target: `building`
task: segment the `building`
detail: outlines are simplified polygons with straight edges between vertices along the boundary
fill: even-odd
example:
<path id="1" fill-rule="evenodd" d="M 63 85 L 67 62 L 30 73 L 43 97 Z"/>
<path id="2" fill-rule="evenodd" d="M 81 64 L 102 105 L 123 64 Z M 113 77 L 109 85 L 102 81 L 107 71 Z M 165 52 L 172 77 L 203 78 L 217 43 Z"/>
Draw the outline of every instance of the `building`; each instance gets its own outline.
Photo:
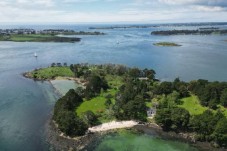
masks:
<path id="1" fill-rule="evenodd" d="M 147 114 L 148 118 L 153 118 L 156 114 L 156 109 L 154 108 L 150 108 L 147 110 Z"/>

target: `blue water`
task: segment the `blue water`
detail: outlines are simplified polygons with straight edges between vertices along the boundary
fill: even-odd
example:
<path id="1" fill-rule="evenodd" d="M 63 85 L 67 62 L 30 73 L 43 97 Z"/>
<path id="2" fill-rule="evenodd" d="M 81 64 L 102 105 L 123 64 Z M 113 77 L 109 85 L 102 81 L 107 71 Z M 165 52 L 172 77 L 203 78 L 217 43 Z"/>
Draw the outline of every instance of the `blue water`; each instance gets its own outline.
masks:
<path id="1" fill-rule="evenodd" d="M 23 151 L 33 151 L 48 150 L 48 146 L 45 141 L 45 135 L 44 130 L 45 126 L 57 97 L 54 93 L 54 90 L 49 83 L 36 82 L 22 77 L 21 73 L 37 68 L 49 66 L 53 62 L 82 63 L 86 62 L 98 64 L 105 63 L 115 63 L 144 68 L 152 68 L 156 70 L 158 78 L 162 80 L 172 80 L 177 77 L 187 81 L 200 78 L 211 80 L 227 81 L 227 70 L 224 69 L 227 65 L 227 43 L 222 40 L 227 40 L 227 36 L 219 36 L 215 35 L 205 36 L 154 36 L 149 33 L 154 30 L 185 28 L 186 27 L 160 27 L 158 28 L 136 29 L 127 29 L 99 30 L 108 34 L 101 36 L 77 36 L 82 38 L 82 41 L 78 43 L 30 43 L 0 42 L 0 151 L 12 151 L 16 150 Z M 53 26 L 49 25 L 36 26 L 32 25 L 28 26 L 20 25 L 9 26 L 3 25 L 0 28 L 8 28 L 25 27 L 38 29 L 51 28 L 62 28 L 78 30 L 89 30 L 89 25 L 58 25 Z M 181 47 L 157 47 L 152 44 L 160 41 L 169 41 L 178 43 L 182 45 Z M 39 55 L 37 59 L 33 57 L 34 51 Z M 219 26 L 222 28 L 226 28 L 226 26 Z M 190 28 L 198 28 L 196 27 L 187 27 Z"/>

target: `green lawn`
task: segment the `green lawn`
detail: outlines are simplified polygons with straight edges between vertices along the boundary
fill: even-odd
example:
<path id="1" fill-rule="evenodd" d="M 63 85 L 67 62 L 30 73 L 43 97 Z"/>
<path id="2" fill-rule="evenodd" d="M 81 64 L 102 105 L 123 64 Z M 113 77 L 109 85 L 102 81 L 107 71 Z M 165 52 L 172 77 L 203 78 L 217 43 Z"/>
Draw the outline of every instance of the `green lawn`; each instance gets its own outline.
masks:
<path id="1" fill-rule="evenodd" d="M 114 88 L 118 88 L 123 84 L 123 80 L 121 76 L 110 75 L 106 75 L 105 77 L 107 81 L 109 86 Z"/>
<path id="2" fill-rule="evenodd" d="M 77 115 L 81 116 L 81 114 L 89 110 L 90 110 L 96 114 L 102 114 L 106 109 L 105 103 L 106 99 L 106 96 L 110 94 L 114 97 L 116 93 L 117 92 L 119 87 L 123 84 L 122 79 L 123 78 L 119 76 L 109 75 L 105 76 L 105 77 L 110 87 L 106 92 L 102 92 L 99 96 L 95 97 L 90 100 L 84 100 L 84 101 L 76 110 Z M 112 120 L 110 119 L 106 119 L 105 117 L 101 117 L 98 119 L 102 122 L 106 122 Z M 113 98 L 112 101 L 113 105 L 115 102 L 115 101 Z"/>
<path id="3" fill-rule="evenodd" d="M 104 92 L 99 95 L 100 96 L 95 97 L 90 100 L 84 100 L 84 102 L 76 109 L 76 113 L 80 116 L 82 113 L 87 111 L 90 110 L 96 114 L 96 113 L 100 113 L 104 112 L 106 108 L 105 103 L 106 99 L 105 96 L 108 96 L 106 95 L 111 94 L 113 97 L 116 94 L 117 90 L 112 89 L 108 89 L 110 90 L 107 90 L 107 92 Z M 115 103 L 114 99 L 113 101 L 112 99 L 112 103 Z"/>
<path id="4" fill-rule="evenodd" d="M 199 101 L 197 96 L 193 95 L 192 96 L 185 98 L 182 99 L 183 104 L 178 106 L 184 108 L 187 110 L 188 110 L 191 115 L 196 115 L 201 114 L 206 110 L 209 108 L 205 107 L 204 107 L 200 105 Z"/>
<path id="5" fill-rule="evenodd" d="M 181 105 L 179 105 L 177 106 L 182 107 L 189 111 L 190 114 L 193 115 L 197 115 L 202 114 L 206 109 L 207 111 L 208 107 L 204 107 L 201 105 L 200 105 L 198 97 L 194 95 L 191 96 L 186 98 L 183 98 L 182 100 L 183 104 Z M 218 105 L 219 108 L 225 115 L 227 118 L 227 109 L 220 105 Z M 214 114 L 215 112 L 216 114 L 216 110 L 212 110 Z"/>
<path id="6" fill-rule="evenodd" d="M 32 71 L 31 73 L 31 77 L 35 77 L 35 75 L 37 79 L 51 79 L 58 76 L 69 77 L 73 77 L 74 75 L 72 71 L 71 71 L 69 67 L 49 67 L 47 68 L 43 68 L 36 71 Z"/>

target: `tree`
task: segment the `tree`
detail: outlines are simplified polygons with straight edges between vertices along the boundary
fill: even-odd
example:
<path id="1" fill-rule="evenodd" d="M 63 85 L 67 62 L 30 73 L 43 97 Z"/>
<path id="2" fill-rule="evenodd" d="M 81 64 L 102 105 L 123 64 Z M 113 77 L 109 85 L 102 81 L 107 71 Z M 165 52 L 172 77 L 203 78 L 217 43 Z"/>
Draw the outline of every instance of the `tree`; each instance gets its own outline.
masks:
<path id="1" fill-rule="evenodd" d="M 163 94 L 167 94 L 165 95 L 172 93 L 173 91 L 173 87 L 171 82 L 162 82 L 156 89 L 156 91 L 155 89 L 156 94 L 160 95 Z"/>
<path id="2" fill-rule="evenodd" d="M 181 85 L 178 90 L 179 94 L 180 92 L 180 97 L 182 98 L 190 96 L 189 95 L 189 91 L 188 91 L 186 86 L 182 85 Z"/>
<path id="3" fill-rule="evenodd" d="M 90 98 L 95 96 L 101 92 L 101 88 L 102 89 L 106 91 L 108 88 L 109 87 L 106 80 L 105 79 L 100 77 L 96 75 L 91 76 L 88 80 L 88 83 L 85 90 L 85 96 L 86 98 Z"/>
<path id="4" fill-rule="evenodd" d="M 64 111 L 59 114 L 60 118 L 57 122 L 60 130 L 66 134 L 66 135 L 73 136 L 80 136 L 85 134 L 88 128 L 87 125 L 78 117 L 74 115 L 76 114 L 72 111 Z"/>
<path id="5" fill-rule="evenodd" d="M 221 94 L 221 98 L 220 99 L 221 105 L 224 105 L 222 106 L 227 107 L 227 89 L 224 89 Z"/>
<path id="6" fill-rule="evenodd" d="M 171 118 L 172 124 L 171 129 L 176 130 L 187 130 L 188 128 L 189 121 L 190 117 L 190 115 L 188 111 L 182 108 L 173 108 L 171 112 Z"/>
<path id="7" fill-rule="evenodd" d="M 82 115 L 83 120 L 88 126 L 92 126 L 96 125 L 98 121 L 97 117 L 93 112 L 89 110 L 89 111 L 84 112 Z"/>
<path id="8" fill-rule="evenodd" d="M 200 139 L 203 140 L 209 141 L 211 139 L 210 136 L 213 132 L 217 123 L 217 122 L 214 115 L 211 110 L 207 110 L 202 113 L 202 114 L 194 116 L 190 122 L 191 126 L 192 129 L 199 134 L 200 134 Z"/>
<path id="9" fill-rule="evenodd" d="M 140 76 L 141 75 L 141 71 L 137 68 L 131 68 L 129 71 L 129 76 L 134 77 L 132 78 L 136 78 Z"/>
<path id="10" fill-rule="evenodd" d="M 153 80 L 155 77 L 156 72 L 154 70 L 150 69 L 151 70 L 145 69 L 143 71 L 145 77 L 150 78 L 148 79 Z"/>
<path id="11" fill-rule="evenodd" d="M 51 67 L 55 67 L 56 65 L 56 63 L 52 63 L 51 66 Z"/>
<path id="12" fill-rule="evenodd" d="M 112 103 L 111 100 L 111 99 L 108 98 L 105 102 L 105 105 L 108 109 Z"/>
<path id="13" fill-rule="evenodd" d="M 210 109 L 216 110 L 218 108 L 217 103 L 218 105 L 218 101 L 215 99 L 213 99 L 209 101 L 208 105 Z"/>
<path id="14" fill-rule="evenodd" d="M 221 146 L 226 147 L 227 147 L 227 119 L 225 118 L 221 118 L 223 119 L 219 120 L 215 128 L 214 133 L 213 135 L 216 142 L 217 143 Z"/>
<path id="15" fill-rule="evenodd" d="M 189 89 L 192 93 L 196 95 L 200 95 L 203 94 L 204 89 L 207 84 L 208 84 L 208 80 L 198 79 L 200 80 L 195 81 L 191 81 L 189 84 Z"/>
<path id="16" fill-rule="evenodd" d="M 75 91 L 75 90 L 72 89 L 68 91 L 65 96 L 59 99 L 56 103 L 54 108 L 54 112 L 53 119 L 55 120 L 59 127 L 59 129 L 67 135 L 72 136 L 79 136 L 85 134 L 87 127 L 85 123 L 78 117 L 76 115 L 74 111 L 76 107 L 80 105 L 80 104 L 83 100 L 82 99 Z"/>
<path id="17" fill-rule="evenodd" d="M 142 97 L 143 96 L 136 96 L 134 100 L 129 101 L 128 103 L 124 105 L 123 109 L 124 113 L 124 115 L 128 120 L 128 118 L 131 119 L 137 120 L 146 121 L 147 114 L 146 111 L 146 107 L 145 102 Z"/>
<path id="18" fill-rule="evenodd" d="M 63 107 L 68 110 L 74 110 L 75 108 L 76 107 L 80 105 L 83 101 L 83 99 L 74 91 L 76 90 L 70 89 L 62 99 Z"/>
<path id="19" fill-rule="evenodd" d="M 62 64 L 65 65 L 63 66 L 67 67 L 67 63 L 66 62 Z"/>
<path id="20" fill-rule="evenodd" d="M 171 115 L 170 117 L 171 113 L 171 109 L 167 108 L 162 108 L 164 109 L 158 109 L 156 114 L 155 116 L 155 120 L 158 125 L 160 125 L 163 129 L 163 130 L 167 131 L 171 129 L 172 124 Z"/>

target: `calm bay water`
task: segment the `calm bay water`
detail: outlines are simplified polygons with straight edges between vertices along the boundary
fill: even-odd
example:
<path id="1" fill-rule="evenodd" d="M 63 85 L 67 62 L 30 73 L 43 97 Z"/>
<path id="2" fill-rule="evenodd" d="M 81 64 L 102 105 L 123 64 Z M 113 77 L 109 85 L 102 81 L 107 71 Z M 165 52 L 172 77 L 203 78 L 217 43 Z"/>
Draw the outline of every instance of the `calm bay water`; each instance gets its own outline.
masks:
<path id="1" fill-rule="evenodd" d="M 113 63 L 124 64 L 131 66 L 152 68 L 156 70 L 158 78 L 162 80 L 173 80 L 176 76 L 187 81 L 200 78 L 211 80 L 227 81 L 227 70 L 224 69 L 227 65 L 227 43 L 223 40 L 227 40 L 227 36 L 219 36 L 215 35 L 209 36 L 154 36 L 150 35 L 150 31 L 157 30 L 168 29 L 174 27 L 159 27 L 161 28 L 138 29 L 125 29 L 103 30 L 107 35 L 101 36 L 82 36 L 82 41 L 78 43 L 28 43 L 0 42 L 0 151 L 15 151 L 13 150 L 33 151 L 48 150 L 49 148 L 45 141 L 44 127 L 49 117 L 54 104 L 57 98 L 51 85 L 46 82 L 43 83 L 23 78 L 21 73 L 37 68 L 49 66 L 53 62 L 82 63 L 86 62 L 98 64 L 105 63 Z M 88 26 L 65 25 L 63 26 L 0 26 L 0 28 L 8 28 L 25 27 L 38 29 L 51 28 L 63 28 L 79 30 L 88 30 Z M 158 47 L 153 45 L 153 42 L 168 41 L 179 43 L 183 47 Z M 37 59 L 33 57 L 34 51 L 39 55 Z M 179 150 L 177 144 L 175 150 Z"/>
<path id="2" fill-rule="evenodd" d="M 103 140 L 95 149 L 95 151 L 199 151 L 195 148 L 194 148 L 187 144 L 181 143 L 175 141 L 165 140 L 149 135 L 140 134 L 136 133 L 133 133 L 129 131 L 125 131 L 120 133 L 112 135 L 109 135 L 103 138 Z"/>

